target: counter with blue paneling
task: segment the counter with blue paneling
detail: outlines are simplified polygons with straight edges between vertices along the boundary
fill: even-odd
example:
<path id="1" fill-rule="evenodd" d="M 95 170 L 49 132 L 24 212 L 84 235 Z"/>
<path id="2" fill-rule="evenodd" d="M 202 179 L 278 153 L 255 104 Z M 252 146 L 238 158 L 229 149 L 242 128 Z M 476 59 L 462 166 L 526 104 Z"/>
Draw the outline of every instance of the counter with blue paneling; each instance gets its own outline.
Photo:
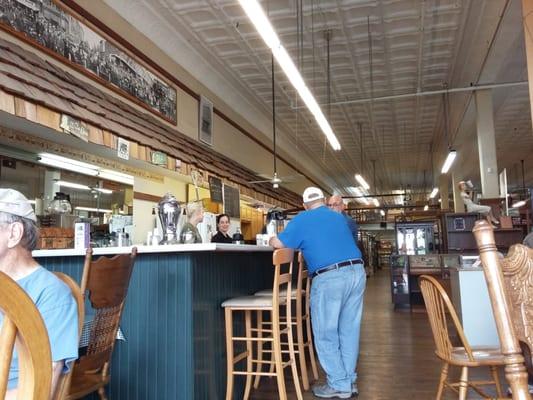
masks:
<path id="1" fill-rule="evenodd" d="M 220 305 L 227 298 L 242 295 L 247 295 L 272 286 L 272 248 L 260 246 L 221 244 L 192 244 L 188 245 L 154 246 L 138 246 L 138 253 L 120 326 L 127 340 L 116 343 L 111 368 L 111 382 L 108 388 L 109 398 L 116 400 L 180 399 L 224 399 L 226 378 L 224 315 Z M 66 273 L 81 282 L 85 250 L 68 249 L 64 250 L 37 250 L 32 254 L 47 269 Z M 129 247 L 115 248 L 95 248 L 93 258 L 131 252 Z M 237 378 L 237 385 L 242 385 Z"/>

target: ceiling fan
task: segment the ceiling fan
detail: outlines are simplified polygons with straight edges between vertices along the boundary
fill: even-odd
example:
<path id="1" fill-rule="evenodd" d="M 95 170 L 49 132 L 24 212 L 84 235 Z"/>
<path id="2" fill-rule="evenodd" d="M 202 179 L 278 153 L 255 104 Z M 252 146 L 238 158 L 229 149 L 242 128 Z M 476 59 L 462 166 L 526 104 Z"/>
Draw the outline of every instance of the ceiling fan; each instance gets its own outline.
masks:
<path id="1" fill-rule="evenodd" d="M 261 174 L 257 175 L 266 179 L 251 181 L 247 182 L 251 184 L 262 183 L 271 183 L 273 188 L 277 189 L 281 183 L 291 182 L 303 177 L 303 175 L 299 174 L 288 176 L 280 177 L 277 173 L 277 163 L 276 140 L 276 120 L 275 93 L 274 59 L 274 55 L 271 55 L 271 65 L 272 75 L 271 79 L 272 85 L 272 94 L 273 136 L 273 174 L 272 176 Z"/>

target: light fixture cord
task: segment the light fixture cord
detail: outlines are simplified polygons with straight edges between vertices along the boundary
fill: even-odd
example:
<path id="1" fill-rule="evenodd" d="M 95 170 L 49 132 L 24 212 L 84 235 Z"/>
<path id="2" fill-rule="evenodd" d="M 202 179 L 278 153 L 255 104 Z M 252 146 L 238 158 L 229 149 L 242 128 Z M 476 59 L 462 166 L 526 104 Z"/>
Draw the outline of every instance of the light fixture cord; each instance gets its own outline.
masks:
<path id="1" fill-rule="evenodd" d="M 277 172 L 277 165 L 276 142 L 276 118 L 275 95 L 275 81 L 274 56 L 272 52 L 271 57 L 271 66 L 272 72 L 271 76 L 272 90 L 272 115 L 273 121 L 272 119 L 273 129 L 273 154 L 274 176 Z"/>
<path id="2" fill-rule="evenodd" d="M 449 104 L 448 85 L 446 81 L 444 84 L 446 92 L 443 95 L 444 118 L 446 120 L 444 121 L 445 127 L 445 136 L 446 144 L 449 151 L 451 148 L 451 144 L 449 140 Z"/>

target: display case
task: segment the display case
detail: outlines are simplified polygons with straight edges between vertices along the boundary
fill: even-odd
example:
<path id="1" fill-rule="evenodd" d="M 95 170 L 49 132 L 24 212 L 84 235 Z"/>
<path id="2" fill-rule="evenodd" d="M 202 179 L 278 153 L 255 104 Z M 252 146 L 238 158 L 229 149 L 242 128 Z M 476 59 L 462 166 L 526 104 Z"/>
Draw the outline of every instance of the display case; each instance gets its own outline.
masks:
<path id="1" fill-rule="evenodd" d="M 409 296 L 409 279 L 408 260 L 408 256 L 404 255 L 392 254 L 390 257 L 391 285 L 391 297 L 394 305 L 394 309 L 409 309 L 410 305 Z"/>
<path id="2" fill-rule="evenodd" d="M 456 254 L 441 254 L 440 257 L 441 258 L 442 276 L 443 279 L 450 279 L 450 271 L 454 268 L 460 267 L 462 263 L 462 259 L 460 255 Z"/>
<path id="3" fill-rule="evenodd" d="M 422 294 L 418 282 L 419 275 L 430 275 L 437 279 L 448 293 L 451 293 L 450 284 L 450 270 L 461 265 L 461 259 L 459 255 L 453 254 L 405 255 L 392 254 L 390 259 L 391 279 L 391 290 L 392 300 L 395 310 L 407 309 L 412 311 L 425 310 Z"/>
<path id="4" fill-rule="evenodd" d="M 434 222 L 417 222 L 415 223 L 396 223 L 396 240 L 397 250 L 399 254 L 416 255 L 423 255 L 433 253 L 436 251 L 434 233 Z"/>

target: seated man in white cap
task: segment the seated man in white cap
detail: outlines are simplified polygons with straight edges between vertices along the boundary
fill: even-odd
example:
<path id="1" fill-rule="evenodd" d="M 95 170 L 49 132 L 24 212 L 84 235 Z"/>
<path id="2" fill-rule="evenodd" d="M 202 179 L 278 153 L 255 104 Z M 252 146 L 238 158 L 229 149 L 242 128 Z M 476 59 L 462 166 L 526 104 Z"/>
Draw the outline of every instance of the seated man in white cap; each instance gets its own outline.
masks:
<path id="1" fill-rule="evenodd" d="M 36 225 L 36 217 L 31 205 L 25 197 L 16 190 L 0 188 L 0 270 L 18 283 L 26 292 L 34 302 L 40 312 L 48 332 L 51 349 L 53 374 L 51 396 L 55 390 L 60 374 L 68 370 L 78 355 L 78 320 L 77 305 L 69 287 L 60 280 L 53 274 L 38 264 L 33 258 L 31 252 L 36 246 L 38 238 L 38 229 Z M 7 400 L 16 399 L 18 380 L 18 354 L 14 352 L 9 374 Z M 0 311 L 0 326 L 4 318 Z"/>
<path id="2" fill-rule="evenodd" d="M 366 275 L 361 258 L 361 253 L 357 246 L 344 216 L 325 207 L 323 191 L 315 187 L 308 187 L 303 194 L 303 205 L 306 210 L 296 216 L 278 236 L 271 238 L 270 243 L 273 247 L 280 248 L 287 247 L 301 250 L 307 263 L 309 275 L 313 279 L 310 293 L 311 318 L 316 350 L 321 364 L 327 376 L 327 384 L 313 386 L 314 396 L 322 398 L 338 398 L 347 399 L 358 394 L 356 368 L 359 351 L 359 340 Z"/>

